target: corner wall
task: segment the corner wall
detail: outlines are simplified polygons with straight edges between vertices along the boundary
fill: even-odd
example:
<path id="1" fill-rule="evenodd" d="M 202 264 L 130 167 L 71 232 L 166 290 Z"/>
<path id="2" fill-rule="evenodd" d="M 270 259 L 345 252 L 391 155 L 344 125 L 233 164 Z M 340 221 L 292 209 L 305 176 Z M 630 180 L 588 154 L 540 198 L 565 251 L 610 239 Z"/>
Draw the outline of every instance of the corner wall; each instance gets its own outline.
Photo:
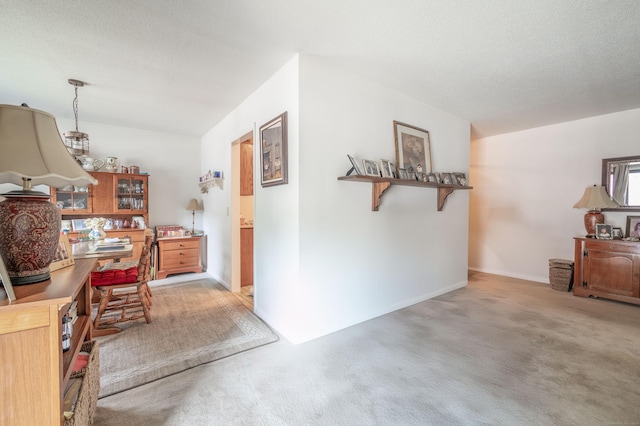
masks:
<path id="1" fill-rule="evenodd" d="M 587 186 L 601 183 L 601 162 L 603 158 L 639 155 L 638 135 L 640 131 L 640 109 L 620 112 L 471 141 L 471 162 L 470 181 L 475 189 L 471 191 L 470 212 L 469 264 L 471 269 L 548 283 L 548 260 L 552 258 L 573 259 L 574 236 L 585 236 L 583 217 L 586 211 L 571 208 L 579 200 Z M 626 215 L 638 213 L 605 212 L 605 222 L 626 229 Z"/>

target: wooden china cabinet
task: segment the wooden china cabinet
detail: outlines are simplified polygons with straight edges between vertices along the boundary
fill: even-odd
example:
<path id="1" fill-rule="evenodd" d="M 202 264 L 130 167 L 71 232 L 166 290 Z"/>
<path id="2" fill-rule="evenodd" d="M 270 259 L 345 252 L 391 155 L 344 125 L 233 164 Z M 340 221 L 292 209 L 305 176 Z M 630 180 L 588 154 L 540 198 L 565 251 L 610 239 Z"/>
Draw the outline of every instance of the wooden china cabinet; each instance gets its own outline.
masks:
<path id="1" fill-rule="evenodd" d="M 134 216 L 144 217 L 144 223 L 149 227 L 148 214 L 149 175 L 144 174 L 114 173 L 106 172 L 87 172 L 99 181 L 97 185 L 90 185 L 85 187 L 71 186 L 60 188 L 51 188 L 51 201 L 60 208 L 63 220 L 84 219 L 94 217 L 101 217 L 124 221 L 131 223 Z M 144 243 L 144 228 L 130 228 L 105 229 L 108 238 L 130 236 L 134 248 L 132 257 L 122 260 L 138 260 Z M 70 230 L 70 237 L 79 237 L 79 230 Z"/>

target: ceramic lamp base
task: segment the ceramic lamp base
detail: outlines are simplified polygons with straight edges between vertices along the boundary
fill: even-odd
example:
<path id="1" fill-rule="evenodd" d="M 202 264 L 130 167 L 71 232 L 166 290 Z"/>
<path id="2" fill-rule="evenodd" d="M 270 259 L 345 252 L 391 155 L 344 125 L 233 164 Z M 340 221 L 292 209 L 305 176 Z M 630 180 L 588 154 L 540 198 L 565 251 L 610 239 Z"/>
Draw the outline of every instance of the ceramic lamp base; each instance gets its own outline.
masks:
<path id="1" fill-rule="evenodd" d="M 587 233 L 586 238 L 596 238 L 596 232 L 597 224 L 604 224 L 604 215 L 600 211 L 592 210 L 586 213 L 584 217 L 584 222 Z"/>
<path id="2" fill-rule="evenodd" d="M 54 258 L 59 241 L 61 213 L 57 207 L 48 201 L 50 195 L 37 191 L 14 191 L 2 195 L 7 198 L 0 203 L 0 254 L 3 258 L 10 279 L 13 285 L 29 284 L 44 281 L 50 278 L 49 266 Z"/>

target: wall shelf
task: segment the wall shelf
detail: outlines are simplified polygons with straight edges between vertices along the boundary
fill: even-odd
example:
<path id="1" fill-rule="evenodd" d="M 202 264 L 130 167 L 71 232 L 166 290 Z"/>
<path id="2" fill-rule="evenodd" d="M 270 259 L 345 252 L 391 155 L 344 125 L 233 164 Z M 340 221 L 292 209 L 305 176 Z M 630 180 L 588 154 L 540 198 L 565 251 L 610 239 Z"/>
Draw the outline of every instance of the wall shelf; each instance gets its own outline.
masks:
<path id="1" fill-rule="evenodd" d="M 213 178 L 205 181 L 199 182 L 199 186 L 201 191 L 201 193 L 208 193 L 209 188 L 212 188 L 217 186 L 221 188 L 222 188 L 222 180 L 223 178 L 219 177 L 221 178 Z"/>
<path id="2" fill-rule="evenodd" d="M 344 176 L 338 177 L 338 180 L 345 181 L 371 183 L 372 187 L 372 211 L 378 211 L 381 197 L 388 188 L 393 185 L 410 186 L 428 188 L 436 188 L 438 196 L 438 205 L 437 210 L 442 211 L 447 197 L 456 190 L 469 190 L 474 187 L 468 186 L 454 185 L 403 179 L 375 177 L 376 176 L 353 175 L 355 176 Z"/>

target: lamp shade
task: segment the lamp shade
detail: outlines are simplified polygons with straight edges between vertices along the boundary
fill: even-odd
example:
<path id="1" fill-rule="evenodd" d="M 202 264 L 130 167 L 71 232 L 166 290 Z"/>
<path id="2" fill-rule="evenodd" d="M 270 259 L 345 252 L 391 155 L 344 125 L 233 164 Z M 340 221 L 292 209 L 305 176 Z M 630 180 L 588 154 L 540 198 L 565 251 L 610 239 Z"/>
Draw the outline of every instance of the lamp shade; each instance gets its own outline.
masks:
<path id="1" fill-rule="evenodd" d="M 0 158 L 0 183 L 12 183 L 23 187 L 23 178 L 30 178 L 32 185 L 44 184 L 55 187 L 59 187 L 71 184 L 81 186 L 85 186 L 89 184 L 97 184 L 97 180 L 87 173 L 70 154 L 61 138 L 54 116 L 48 113 L 27 107 L 8 105 L 2 104 L 0 108 L 0 146 L 2 154 Z"/>
<path id="2" fill-rule="evenodd" d="M 610 198 L 603 186 L 598 186 L 594 185 L 586 187 L 585 191 L 582 197 L 573 207 L 576 208 L 585 208 L 589 210 L 598 210 L 604 208 L 616 208 L 620 206 Z"/>
<path id="3" fill-rule="evenodd" d="M 199 203 L 197 199 L 194 198 L 190 200 L 186 210 L 193 211 L 198 211 L 203 210 L 203 206 Z"/>

